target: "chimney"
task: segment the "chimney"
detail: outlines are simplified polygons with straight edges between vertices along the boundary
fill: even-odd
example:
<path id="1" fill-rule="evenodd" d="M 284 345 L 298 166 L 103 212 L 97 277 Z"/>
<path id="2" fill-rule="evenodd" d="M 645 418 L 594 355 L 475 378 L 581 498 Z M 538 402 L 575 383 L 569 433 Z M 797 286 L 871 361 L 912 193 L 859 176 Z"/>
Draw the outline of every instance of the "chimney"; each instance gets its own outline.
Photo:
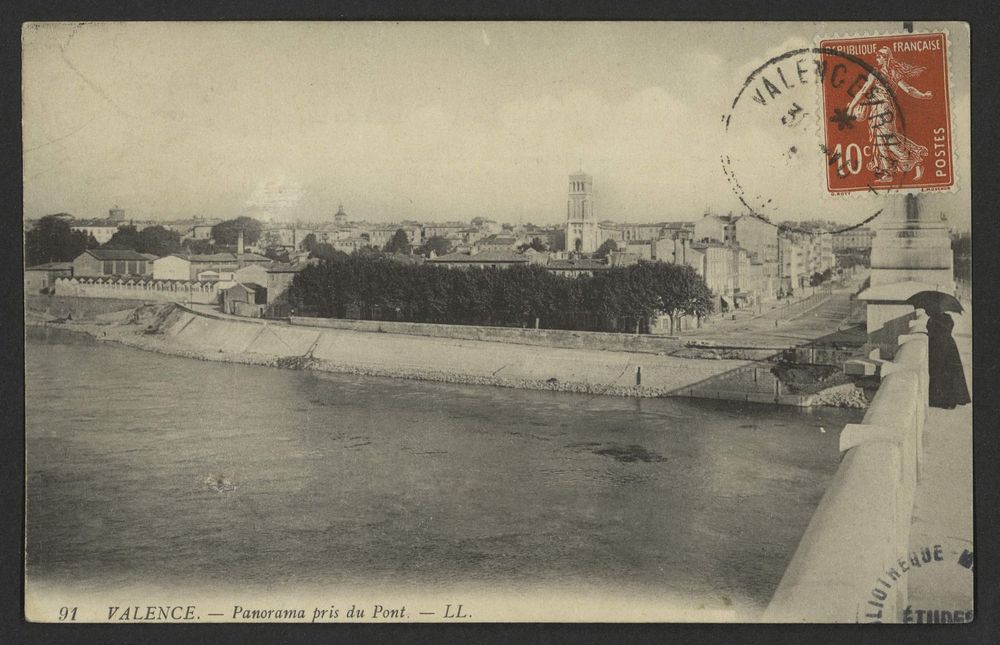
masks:
<path id="1" fill-rule="evenodd" d="M 244 232 L 242 228 L 238 232 L 237 253 L 240 255 L 244 254 L 245 250 L 244 243 Z"/>

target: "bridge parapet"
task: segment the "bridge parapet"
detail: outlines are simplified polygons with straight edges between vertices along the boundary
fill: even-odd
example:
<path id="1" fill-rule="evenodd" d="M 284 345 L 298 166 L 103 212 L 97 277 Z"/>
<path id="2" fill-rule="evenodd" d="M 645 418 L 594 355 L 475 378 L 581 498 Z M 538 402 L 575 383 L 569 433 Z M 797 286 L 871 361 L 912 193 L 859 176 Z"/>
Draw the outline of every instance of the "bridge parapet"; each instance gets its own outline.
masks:
<path id="1" fill-rule="evenodd" d="M 892 362 L 873 358 L 870 362 L 882 381 L 861 424 L 848 424 L 839 436 L 843 458 L 762 618 L 763 622 L 817 622 L 821 623 L 898 622 L 907 603 L 906 577 L 898 575 L 899 563 L 909 551 L 909 537 L 915 490 L 922 463 L 922 436 L 928 401 L 928 347 L 925 316 L 921 310 L 909 325 L 910 333 L 899 335 L 898 347 Z"/>

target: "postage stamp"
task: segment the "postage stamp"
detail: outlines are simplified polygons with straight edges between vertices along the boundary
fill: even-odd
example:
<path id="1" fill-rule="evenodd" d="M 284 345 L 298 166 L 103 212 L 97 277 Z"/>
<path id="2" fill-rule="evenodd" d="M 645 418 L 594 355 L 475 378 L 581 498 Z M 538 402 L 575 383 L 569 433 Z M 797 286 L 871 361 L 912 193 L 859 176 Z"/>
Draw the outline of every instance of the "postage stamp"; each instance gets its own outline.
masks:
<path id="1" fill-rule="evenodd" d="M 830 160 L 826 169 L 827 190 L 834 194 L 890 188 L 908 190 L 946 190 L 954 186 L 955 180 L 948 70 L 948 40 L 946 32 L 939 32 L 824 39 L 820 41 L 821 62 L 828 70 L 829 82 L 822 84 L 823 133 Z M 849 71 L 843 60 L 845 54 L 867 65 L 863 72 Z"/>

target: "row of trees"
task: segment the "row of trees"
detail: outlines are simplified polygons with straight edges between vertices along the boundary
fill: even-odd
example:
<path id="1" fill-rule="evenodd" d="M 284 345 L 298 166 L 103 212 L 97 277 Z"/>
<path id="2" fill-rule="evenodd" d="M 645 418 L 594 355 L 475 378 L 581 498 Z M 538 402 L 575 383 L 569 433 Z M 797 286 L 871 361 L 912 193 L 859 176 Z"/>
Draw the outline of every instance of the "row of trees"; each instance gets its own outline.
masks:
<path id="1" fill-rule="evenodd" d="M 222 222 L 212 228 L 210 240 L 182 240 L 180 233 L 158 225 L 139 229 L 132 225 L 121 226 L 109 240 L 102 245 L 90 233 L 72 230 L 67 217 L 61 214 L 43 216 L 33 228 L 25 233 L 25 260 L 28 266 L 49 262 L 72 261 L 84 251 L 92 248 L 126 249 L 162 256 L 177 252 L 208 253 L 223 246 L 236 245 L 239 231 L 243 229 L 245 244 L 251 245 L 259 241 L 263 227 L 259 221 L 248 217 L 240 217 Z"/>
<path id="2" fill-rule="evenodd" d="M 712 295 L 700 276 L 689 266 L 650 262 L 602 271 L 592 276 L 569 278 L 557 275 L 539 266 L 454 269 L 428 264 L 404 264 L 381 257 L 356 254 L 327 260 L 303 270 L 295 277 L 288 294 L 293 307 L 322 317 L 501 326 L 534 326 L 536 318 L 544 328 L 602 331 L 646 331 L 651 318 L 659 313 L 705 316 L 712 311 Z"/>

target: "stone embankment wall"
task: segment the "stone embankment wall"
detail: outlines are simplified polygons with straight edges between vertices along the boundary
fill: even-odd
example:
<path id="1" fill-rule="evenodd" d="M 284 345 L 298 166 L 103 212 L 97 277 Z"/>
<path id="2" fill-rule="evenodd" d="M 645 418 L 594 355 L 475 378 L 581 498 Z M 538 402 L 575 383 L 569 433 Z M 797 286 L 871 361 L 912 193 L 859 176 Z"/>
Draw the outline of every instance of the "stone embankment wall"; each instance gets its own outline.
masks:
<path id="1" fill-rule="evenodd" d="M 103 314 L 134 309 L 138 303 L 133 299 L 104 298 L 49 295 L 37 295 L 31 294 L 25 296 L 25 312 L 32 312 L 58 318 L 65 318 L 70 315 L 75 319 L 86 319 Z"/>
<path id="2" fill-rule="evenodd" d="M 299 326 L 318 327 L 356 331 L 402 334 L 461 340 L 474 340 L 573 349 L 593 349 L 661 354 L 681 349 L 686 343 L 678 339 L 659 336 L 561 330 L 457 325 L 380 321 L 372 321 L 301 317 L 290 317 L 290 323 Z"/>
<path id="3" fill-rule="evenodd" d="M 928 351 L 925 316 L 912 322 L 909 334 L 900 335 L 893 361 L 880 362 L 881 384 L 861 424 L 848 424 L 839 435 L 843 460 L 819 505 L 762 619 L 766 622 L 814 622 L 823 623 L 898 622 L 907 602 L 906 575 L 899 576 L 900 562 L 909 552 L 909 536 L 915 489 L 922 461 L 922 433 L 928 405 Z M 880 580 L 893 580 L 887 589 Z"/>

